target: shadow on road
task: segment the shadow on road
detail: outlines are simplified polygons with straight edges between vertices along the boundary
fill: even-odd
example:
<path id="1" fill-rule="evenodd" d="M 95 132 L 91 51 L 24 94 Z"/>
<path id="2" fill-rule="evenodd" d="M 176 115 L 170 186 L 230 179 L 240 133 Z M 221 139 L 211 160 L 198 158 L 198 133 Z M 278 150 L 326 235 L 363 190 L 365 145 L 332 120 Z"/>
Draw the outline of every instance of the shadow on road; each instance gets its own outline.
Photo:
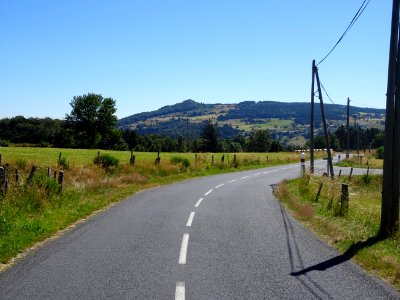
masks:
<path id="1" fill-rule="evenodd" d="M 296 240 L 293 227 L 289 218 L 286 212 L 283 208 L 279 203 L 281 212 L 286 235 L 286 240 L 288 251 L 289 261 L 292 273 L 289 273 L 292 275 L 295 268 L 295 264 L 299 265 L 301 269 L 304 268 L 304 264 L 298 244 Z M 325 289 L 309 276 L 305 272 L 304 277 L 296 277 L 296 280 L 312 295 L 317 299 L 334 299 Z"/>
<path id="2" fill-rule="evenodd" d="M 349 248 L 346 252 L 342 254 L 325 261 L 309 267 L 305 268 L 302 270 L 290 273 L 292 276 L 296 276 L 303 275 L 311 271 L 323 271 L 334 266 L 338 265 L 351 259 L 358 252 L 363 249 L 371 246 L 385 239 L 380 236 L 371 237 L 364 241 L 360 241 L 356 243 L 349 247 Z"/>

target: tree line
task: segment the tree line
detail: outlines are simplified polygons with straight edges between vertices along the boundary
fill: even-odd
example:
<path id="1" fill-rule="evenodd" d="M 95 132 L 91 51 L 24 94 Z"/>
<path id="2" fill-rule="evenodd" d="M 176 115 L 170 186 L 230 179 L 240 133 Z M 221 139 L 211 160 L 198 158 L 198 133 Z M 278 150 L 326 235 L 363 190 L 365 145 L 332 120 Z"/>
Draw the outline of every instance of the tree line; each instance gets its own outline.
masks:
<path id="1" fill-rule="evenodd" d="M 134 130 L 117 128 L 116 101 L 111 98 L 104 98 L 98 94 L 88 94 L 80 96 L 75 96 L 70 103 L 71 111 L 63 120 L 47 118 L 27 118 L 20 116 L 0 119 L 0 146 L 7 146 L 11 144 L 20 145 L 45 147 L 99 149 L 128 150 L 153 152 L 157 151 L 168 152 L 275 152 L 294 149 L 281 144 L 279 140 L 274 140 L 268 130 L 257 130 L 246 136 L 239 134 L 231 138 L 221 138 L 217 128 L 211 120 L 205 121 L 196 135 L 169 135 L 141 134 Z M 384 132 L 377 129 L 354 128 L 350 127 L 350 149 L 376 148 L 383 145 Z M 341 151 L 346 149 L 347 137 L 346 129 L 342 126 L 330 134 L 331 146 L 334 150 Z M 322 136 L 316 136 L 314 144 L 316 148 L 326 148 L 325 141 Z"/>

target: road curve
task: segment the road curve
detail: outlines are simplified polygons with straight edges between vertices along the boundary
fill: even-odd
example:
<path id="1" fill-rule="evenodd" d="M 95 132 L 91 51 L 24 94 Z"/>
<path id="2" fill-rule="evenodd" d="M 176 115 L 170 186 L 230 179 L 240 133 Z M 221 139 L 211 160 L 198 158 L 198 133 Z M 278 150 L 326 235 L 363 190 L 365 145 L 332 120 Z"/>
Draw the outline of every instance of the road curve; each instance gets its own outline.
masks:
<path id="1" fill-rule="evenodd" d="M 0 299 L 232 299 L 400 299 L 400 295 L 382 281 L 367 274 L 353 263 L 322 242 L 287 214 L 272 195 L 272 186 L 283 179 L 299 176 L 299 164 L 249 171 L 212 176 L 191 180 L 143 192 L 129 198 L 74 229 L 59 239 L 40 249 L 12 268 L 0 274 Z M 323 170 L 325 162 L 316 162 L 316 170 Z"/>

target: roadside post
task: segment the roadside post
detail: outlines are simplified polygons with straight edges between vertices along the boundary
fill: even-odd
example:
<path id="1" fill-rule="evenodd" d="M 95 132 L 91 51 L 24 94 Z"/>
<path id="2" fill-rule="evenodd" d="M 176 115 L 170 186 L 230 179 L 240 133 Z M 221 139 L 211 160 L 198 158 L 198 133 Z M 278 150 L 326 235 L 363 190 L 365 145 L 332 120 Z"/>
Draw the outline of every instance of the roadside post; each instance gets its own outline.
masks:
<path id="1" fill-rule="evenodd" d="M 301 164 L 300 175 L 301 177 L 305 175 L 305 154 L 303 151 L 300 155 Z"/>

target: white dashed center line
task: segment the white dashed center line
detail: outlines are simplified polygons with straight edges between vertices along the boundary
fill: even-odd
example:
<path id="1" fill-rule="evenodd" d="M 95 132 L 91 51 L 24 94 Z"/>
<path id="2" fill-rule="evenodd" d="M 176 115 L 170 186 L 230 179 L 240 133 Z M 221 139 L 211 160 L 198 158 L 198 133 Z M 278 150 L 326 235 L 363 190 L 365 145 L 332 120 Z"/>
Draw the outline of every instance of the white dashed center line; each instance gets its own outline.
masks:
<path id="1" fill-rule="evenodd" d="M 224 186 L 224 184 L 221 184 L 217 186 L 214 188 L 217 189 L 220 187 Z"/>
<path id="2" fill-rule="evenodd" d="M 179 264 L 186 264 L 187 251 L 189 238 L 189 234 L 187 233 L 186 232 L 183 236 L 180 253 L 179 258 Z"/>
<path id="3" fill-rule="evenodd" d="M 203 198 L 200 198 L 195 205 L 196 208 L 199 207 L 199 206 L 203 200 Z"/>
<path id="4" fill-rule="evenodd" d="M 228 184 L 231 183 L 235 182 L 236 180 L 235 179 L 227 182 Z"/>
<path id="5" fill-rule="evenodd" d="M 176 287 L 175 300 L 185 300 L 185 283 L 183 282 L 177 282 Z"/>
<path id="6" fill-rule="evenodd" d="M 195 213 L 196 212 L 191 212 L 189 216 L 189 218 L 186 225 L 187 227 L 191 227 Z"/>
<path id="7" fill-rule="evenodd" d="M 245 179 L 251 177 L 249 176 L 243 176 L 245 177 L 241 177 L 241 179 Z"/>
<path id="8" fill-rule="evenodd" d="M 212 192 L 214 191 L 212 189 L 210 190 L 206 193 L 205 192 L 204 196 L 207 196 Z"/>

